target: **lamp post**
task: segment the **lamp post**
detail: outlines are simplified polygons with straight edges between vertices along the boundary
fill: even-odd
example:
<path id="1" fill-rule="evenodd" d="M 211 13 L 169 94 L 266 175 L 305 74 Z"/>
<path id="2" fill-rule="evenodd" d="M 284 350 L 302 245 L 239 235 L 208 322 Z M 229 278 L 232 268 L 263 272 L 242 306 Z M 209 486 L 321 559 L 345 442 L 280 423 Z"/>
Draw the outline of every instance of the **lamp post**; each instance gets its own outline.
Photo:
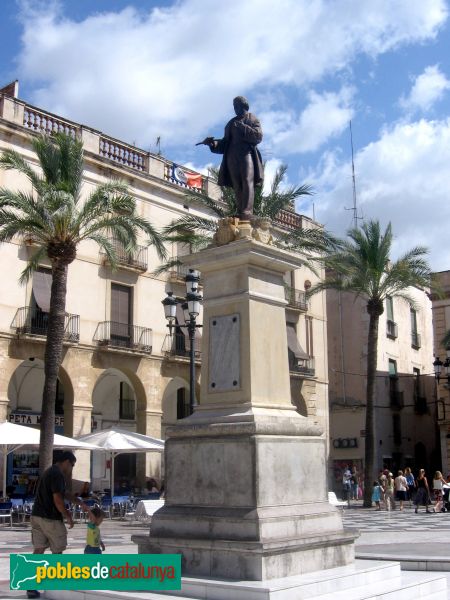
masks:
<path id="1" fill-rule="evenodd" d="M 433 363 L 436 381 L 439 383 L 442 373 L 442 369 L 445 368 L 445 375 L 447 379 L 447 382 L 450 386 L 450 356 L 447 356 L 443 363 L 437 356 Z"/>
<path id="2" fill-rule="evenodd" d="M 443 367 L 445 370 L 445 375 L 447 379 L 447 383 L 450 387 L 450 356 L 447 356 L 443 363 L 438 356 L 434 359 L 433 365 L 436 382 L 436 398 L 438 404 L 442 404 L 442 408 L 443 414 L 442 419 L 445 420 L 446 414 L 446 408 L 445 401 L 440 398 L 439 389 L 439 385 L 442 373 Z"/>
<path id="3" fill-rule="evenodd" d="M 177 304 L 181 304 L 183 310 L 184 324 L 188 332 L 190 344 L 190 398 L 189 402 L 191 415 L 197 403 L 195 397 L 195 341 L 196 329 L 203 326 L 195 322 L 200 312 L 200 307 L 202 299 L 198 292 L 199 280 L 200 279 L 199 272 L 193 269 L 189 269 L 189 273 L 185 276 L 186 291 L 186 295 L 185 299 L 178 299 L 173 297 L 173 292 L 168 292 L 167 296 L 162 302 L 170 333 L 172 336 L 172 329 L 175 324 Z"/>

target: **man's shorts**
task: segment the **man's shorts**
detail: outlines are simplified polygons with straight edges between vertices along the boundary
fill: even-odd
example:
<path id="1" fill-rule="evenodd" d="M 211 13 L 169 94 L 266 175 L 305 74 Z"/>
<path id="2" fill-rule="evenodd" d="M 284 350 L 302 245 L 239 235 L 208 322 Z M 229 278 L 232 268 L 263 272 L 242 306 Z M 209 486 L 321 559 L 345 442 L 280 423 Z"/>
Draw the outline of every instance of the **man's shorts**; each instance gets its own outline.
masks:
<path id="1" fill-rule="evenodd" d="M 57 520 L 49 519 L 37 516 L 31 516 L 32 538 L 33 549 L 42 548 L 44 549 L 50 547 L 51 552 L 56 554 L 61 553 L 67 548 L 67 530 L 62 520 Z"/>

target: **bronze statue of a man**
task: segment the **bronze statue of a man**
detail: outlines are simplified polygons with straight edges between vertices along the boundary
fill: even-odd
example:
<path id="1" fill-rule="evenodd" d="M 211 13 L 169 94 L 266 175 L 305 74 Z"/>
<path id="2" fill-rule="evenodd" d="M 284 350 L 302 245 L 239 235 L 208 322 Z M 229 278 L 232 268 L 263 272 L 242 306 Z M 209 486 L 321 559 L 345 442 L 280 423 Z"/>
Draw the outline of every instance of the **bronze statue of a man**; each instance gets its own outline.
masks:
<path id="1" fill-rule="evenodd" d="M 220 139 L 208 137 L 201 143 L 208 145 L 212 153 L 223 154 L 223 158 L 219 172 L 218 185 L 228 187 L 232 187 L 235 193 L 238 215 L 241 220 L 249 220 L 253 213 L 254 195 L 255 187 L 263 185 L 263 165 L 260 153 L 256 146 L 262 141 L 263 134 L 259 120 L 249 112 L 249 104 L 245 97 L 239 96 L 232 101 L 236 115 L 225 126 L 224 138 Z"/>

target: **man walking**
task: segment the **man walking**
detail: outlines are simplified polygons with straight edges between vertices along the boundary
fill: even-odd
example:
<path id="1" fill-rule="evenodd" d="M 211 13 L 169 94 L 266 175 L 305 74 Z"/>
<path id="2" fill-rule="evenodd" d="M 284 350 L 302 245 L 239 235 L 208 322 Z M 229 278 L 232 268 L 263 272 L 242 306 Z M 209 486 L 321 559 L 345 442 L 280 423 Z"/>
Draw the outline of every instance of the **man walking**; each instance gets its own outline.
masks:
<path id="1" fill-rule="evenodd" d="M 43 554 L 48 547 L 55 554 L 60 554 L 67 548 L 67 531 L 64 523 L 65 519 L 70 529 L 74 525 L 71 513 L 65 506 L 66 488 L 66 481 L 70 481 L 76 458 L 71 451 L 64 451 L 59 454 L 57 461 L 43 473 L 39 481 L 36 493 L 36 498 L 33 506 L 31 519 L 33 554 Z M 40 598 L 40 593 L 36 590 L 27 590 L 27 598 Z M 80 504 L 78 499 L 69 494 L 70 500 Z"/>

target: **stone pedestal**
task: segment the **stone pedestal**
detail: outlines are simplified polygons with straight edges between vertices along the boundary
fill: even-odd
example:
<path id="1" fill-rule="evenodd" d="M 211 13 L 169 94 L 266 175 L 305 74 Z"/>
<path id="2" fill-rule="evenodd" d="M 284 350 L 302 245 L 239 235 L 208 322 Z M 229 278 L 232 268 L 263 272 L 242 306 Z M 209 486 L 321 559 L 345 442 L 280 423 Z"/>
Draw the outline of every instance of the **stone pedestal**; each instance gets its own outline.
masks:
<path id="1" fill-rule="evenodd" d="M 288 364 L 283 273 L 299 266 L 296 257 L 274 247 L 246 238 L 219 247 L 207 249 L 189 258 L 189 264 L 200 270 L 204 284 L 204 304 L 201 393 L 200 404 L 193 415 L 167 430 L 166 453 L 166 505 L 153 516 L 149 538 L 139 540 L 139 552 L 182 553 L 183 575 L 260 581 L 300 574 L 350 564 L 354 559 L 354 534 L 344 532 L 340 514 L 328 502 L 326 478 L 326 455 L 324 434 L 313 422 L 297 413 L 291 403 Z"/>

